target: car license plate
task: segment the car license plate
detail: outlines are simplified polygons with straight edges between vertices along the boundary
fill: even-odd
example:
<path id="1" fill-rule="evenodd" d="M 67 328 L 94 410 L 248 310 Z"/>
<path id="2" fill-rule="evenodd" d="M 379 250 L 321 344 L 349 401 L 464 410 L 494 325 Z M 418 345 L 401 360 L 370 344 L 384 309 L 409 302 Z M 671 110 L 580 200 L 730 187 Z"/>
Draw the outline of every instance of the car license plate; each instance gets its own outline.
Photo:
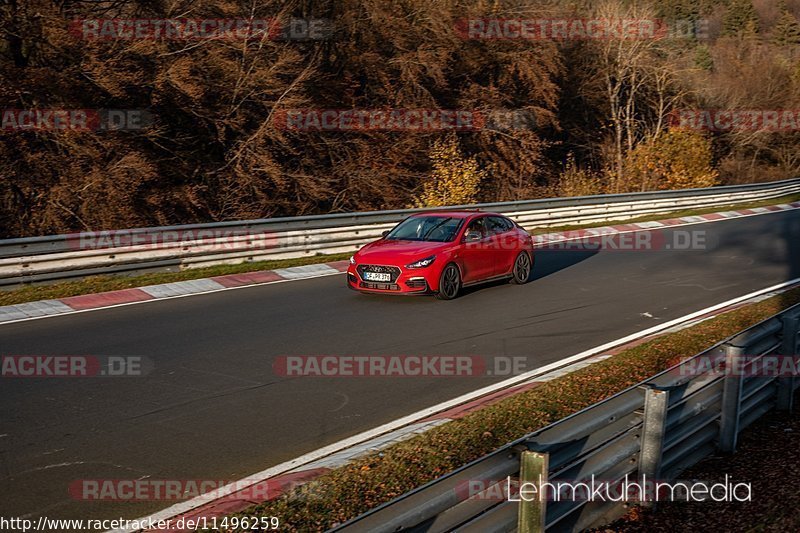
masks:
<path id="1" fill-rule="evenodd" d="M 385 273 L 365 272 L 364 274 L 365 280 L 370 281 L 384 282 L 388 282 L 391 280 L 391 276 L 389 273 Z"/>

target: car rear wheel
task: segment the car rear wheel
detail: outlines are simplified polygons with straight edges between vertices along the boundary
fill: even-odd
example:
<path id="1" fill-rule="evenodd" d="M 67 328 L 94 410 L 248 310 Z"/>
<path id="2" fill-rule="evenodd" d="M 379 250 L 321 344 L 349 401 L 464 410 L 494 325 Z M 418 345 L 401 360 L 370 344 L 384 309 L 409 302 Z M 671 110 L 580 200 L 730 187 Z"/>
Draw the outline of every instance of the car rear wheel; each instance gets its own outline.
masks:
<path id="1" fill-rule="evenodd" d="M 451 263 L 446 266 L 442 272 L 439 283 L 439 290 L 435 297 L 441 300 L 450 300 L 455 298 L 459 293 L 461 286 L 460 272 L 456 265 Z"/>
<path id="2" fill-rule="evenodd" d="M 532 264 L 530 256 L 527 252 L 523 251 L 517 257 L 514 264 L 511 281 L 515 284 L 523 284 L 528 281 L 531 271 Z"/>

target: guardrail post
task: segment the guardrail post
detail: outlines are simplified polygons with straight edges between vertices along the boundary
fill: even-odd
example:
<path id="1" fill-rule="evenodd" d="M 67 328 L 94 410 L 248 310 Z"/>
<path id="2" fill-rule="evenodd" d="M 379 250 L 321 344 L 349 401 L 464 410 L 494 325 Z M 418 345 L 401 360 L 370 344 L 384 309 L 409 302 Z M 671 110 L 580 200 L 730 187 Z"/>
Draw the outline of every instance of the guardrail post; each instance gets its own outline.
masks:
<path id="1" fill-rule="evenodd" d="M 518 533 L 543 533 L 545 529 L 545 524 L 547 501 L 547 494 L 542 492 L 541 486 L 548 481 L 549 459 L 549 454 L 527 451 L 523 451 L 521 455 L 520 474 L 520 490 L 524 487 L 526 482 L 537 486 L 536 497 L 526 501 L 520 493 L 519 501 L 518 524 Z"/>
<path id="2" fill-rule="evenodd" d="M 794 314 L 787 314 L 782 317 L 783 326 L 781 350 L 780 353 L 782 357 L 790 357 L 794 362 L 798 357 L 798 335 L 800 328 L 800 315 Z M 777 410 L 791 412 L 793 409 L 793 402 L 795 386 L 795 376 L 792 374 L 788 376 L 782 376 L 778 378 L 777 404 Z M 796 366 L 792 364 L 792 369 Z"/>
<path id="3" fill-rule="evenodd" d="M 726 374 L 724 378 L 723 395 L 721 412 L 719 448 L 722 453 L 734 453 L 736 448 L 739 430 L 739 418 L 743 381 L 740 370 L 744 348 L 726 345 Z"/>
<path id="4" fill-rule="evenodd" d="M 654 504 L 648 496 L 656 496 L 647 494 L 647 479 L 654 483 L 661 474 L 661 457 L 664 446 L 664 436 L 667 426 L 667 411 L 669 407 L 669 391 L 650 385 L 645 387 L 644 400 L 644 421 L 642 425 L 642 443 L 639 453 L 639 477 L 642 484 L 642 506 L 650 507 Z"/>
<path id="5" fill-rule="evenodd" d="M 654 485 L 660 473 L 669 401 L 669 391 L 652 386 L 648 386 L 645 390 L 644 415 L 639 462 L 639 473 L 643 497 L 642 506 L 651 508 L 653 501 L 647 491 L 647 479 L 649 478 Z"/>

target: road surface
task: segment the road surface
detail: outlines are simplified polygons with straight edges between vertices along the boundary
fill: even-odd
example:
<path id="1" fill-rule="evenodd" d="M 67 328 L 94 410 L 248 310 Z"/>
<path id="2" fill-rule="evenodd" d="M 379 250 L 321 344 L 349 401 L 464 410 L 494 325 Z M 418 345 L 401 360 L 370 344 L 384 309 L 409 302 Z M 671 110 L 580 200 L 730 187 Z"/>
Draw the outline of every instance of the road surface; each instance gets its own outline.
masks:
<path id="1" fill-rule="evenodd" d="M 135 518 L 168 506 L 174 502 L 85 502 L 70 496 L 69 484 L 82 479 L 126 479 L 235 480 L 339 440 L 502 379 L 498 376 L 447 378 L 286 378 L 274 374 L 273 361 L 282 355 L 439 355 L 524 356 L 529 370 L 654 325 L 773 284 L 800 277 L 800 212 L 790 211 L 684 227 L 665 232 L 669 242 L 674 231 L 705 231 L 710 249 L 698 251 L 539 252 L 530 284 L 520 286 L 496 283 L 472 290 L 450 303 L 424 297 L 363 296 L 346 289 L 343 275 L 239 289 L 5 325 L 0 325 L 0 355 L 58 355 L 143 356 L 153 363 L 152 372 L 139 378 L 45 379 L 0 378 L 0 516 L 46 516 L 62 518 Z"/>

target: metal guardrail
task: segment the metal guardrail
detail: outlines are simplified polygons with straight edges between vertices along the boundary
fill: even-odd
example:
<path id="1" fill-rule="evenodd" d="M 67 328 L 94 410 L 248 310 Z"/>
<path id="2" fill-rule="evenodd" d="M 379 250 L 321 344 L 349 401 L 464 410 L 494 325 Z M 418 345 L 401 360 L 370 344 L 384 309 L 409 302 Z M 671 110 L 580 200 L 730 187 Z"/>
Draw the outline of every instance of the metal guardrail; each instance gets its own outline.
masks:
<path id="1" fill-rule="evenodd" d="M 518 530 L 575 532 L 607 524 L 626 512 L 622 502 L 576 501 L 536 502 L 536 513 L 525 503 L 485 495 L 500 495 L 508 477 L 519 478 L 522 458 L 530 454 L 541 458 L 545 479 L 578 482 L 594 479 L 617 481 L 629 475 L 639 480 L 644 473 L 651 480 L 673 480 L 683 471 L 714 452 L 735 452 L 738 434 L 771 409 L 790 410 L 794 393 L 800 382 L 789 376 L 757 376 L 734 372 L 715 372 L 699 363 L 723 362 L 728 369 L 757 364 L 766 355 L 792 355 L 797 366 L 800 347 L 800 305 L 797 305 L 644 382 L 505 446 L 498 450 L 350 521 L 332 530 L 340 533 L 416 531 L 431 533 L 451 531 L 488 533 L 517 531 L 519 519 L 535 520 L 544 515 L 543 528 L 529 523 Z M 467 489 L 476 486 L 483 491 L 477 494 Z"/>
<path id="2" fill-rule="evenodd" d="M 221 264 L 232 264 L 272 259 L 284 259 L 355 251 L 409 215 L 424 210 L 394 210 L 281 218 L 161 227 L 0 240 L 0 286 L 92 275 L 151 270 L 177 270 Z M 800 192 L 800 179 L 777 182 L 695 189 L 481 204 L 450 207 L 446 209 L 478 209 L 503 213 L 527 229 L 618 220 L 688 208 L 715 207 L 739 202 L 769 199 Z"/>

